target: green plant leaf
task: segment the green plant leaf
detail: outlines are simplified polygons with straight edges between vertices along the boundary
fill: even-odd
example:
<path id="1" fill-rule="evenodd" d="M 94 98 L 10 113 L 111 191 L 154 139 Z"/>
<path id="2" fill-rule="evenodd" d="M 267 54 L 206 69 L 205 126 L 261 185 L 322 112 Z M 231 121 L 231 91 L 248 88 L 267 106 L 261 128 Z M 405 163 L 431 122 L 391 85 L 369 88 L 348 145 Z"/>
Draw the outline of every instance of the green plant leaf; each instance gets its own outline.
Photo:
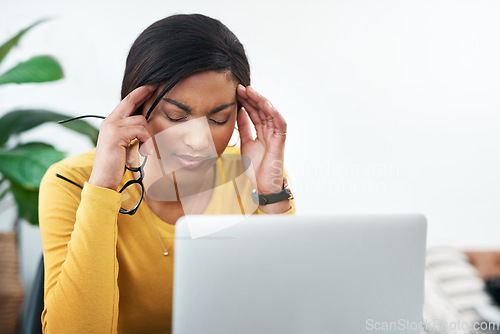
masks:
<path id="1" fill-rule="evenodd" d="M 0 193 L 0 203 L 1 201 L 6 195 L 10 190 L 10 188 L 7 184 L 7 188 L 6 186 Z M 3 177 L 0 180 L 0 187 L 1 189 L 1 185 L 6 181 L 7 181 L 7 179 Z"/>
<path id="2" fill-rule="evenodd" d="M 25 143 L 17 146 L 16 149 L 24 149 L 22 150 L 31 149 L 55 149 L 53 145 L 43 142 L 28 142 L 30 143 Z"/>
<path id="3" fill-rule="evenodd" d="M 8 150 L 0 148 L 0 173 L 12 183 L 12 181 L 16 182 L 20 186 L 29 190 L 34 190 L 38 189 L 41 180 L 46 171 L 51 165 L 65 157 L 65 153 L 57 150 L 50 145 L 43 143 L 28 143 Z"/>
<path id="4" fill-rule="evenodd" d="M 50 19 L 46 18 L 38 21 L 32 24 L 26 28 L 22 30 L 16 35 L 10 39 L 1 46 L 0 47 L 0 64 L 2 61 L 8 53 L 13 47 L 17 45 L 22 36 L 32 28 L 37 25 Z"/>
<path id="5" fill-rule="evenodd" d="M 54 81 L 64 77 L 62 68 L 57 60 L 51 56 L 45 55 L 33 57 L 26 61 L 18 64 L 0 76 L 0 85 L 12 83 L 22 84 L 23 83 L 36 83 Z"/>
<path id="6" fill-rule="evenodd" d="M 4 189 L 0 194 L 0 202 L 10 191 L 10 187 L 8 187 Z"/>
<path id="7" fill-rule="evenodd" d="M 31 224 L 34 225 L 38 225 L 38 201 L 39 197 L 38 193 L 38 188 L 34 189 L 29 189 L 25 188 L 18 184 L 14 181 L 10 180 L 10 186 L 15 200 L 17 205 L 19 218 L 23 218 Z"/>
<path id="8" fill-rule="evenodd" d="M 0 118 L 0 146 L 4 145 L 12 135 L 21 133 L 47 122 L 57 122 L 57 121 L 71 118 L 71 116 L 42 109 L 21 109 L 10 111 Z M 86 136 L 96 145 L 98 134 L 98 129 L 83 120 L 76 120 L 71 122 L 63 124 L 61 125 L 74 131 Z"/>

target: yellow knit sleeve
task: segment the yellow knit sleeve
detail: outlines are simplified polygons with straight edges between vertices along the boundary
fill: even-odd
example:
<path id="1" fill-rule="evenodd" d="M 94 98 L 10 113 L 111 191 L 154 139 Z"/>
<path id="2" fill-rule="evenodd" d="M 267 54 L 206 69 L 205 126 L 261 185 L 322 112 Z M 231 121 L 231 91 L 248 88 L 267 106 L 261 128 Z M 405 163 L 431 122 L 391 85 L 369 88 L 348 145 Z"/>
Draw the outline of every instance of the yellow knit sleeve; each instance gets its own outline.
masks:
<path id="1" fill-rule="evenodd" d="M 49 169 L 42 180 L 39 195 L 39 218 L 45 265 L 45 286 L 44 297 L 45 307 L 42 314 L 42 323 L 43 333 L 116 333 L 118 321 L 118 263 L 116 255 L 117 231 L 117 217 L 121 202 L 121 195 L 114 191 L 88 184 L 79 172 L 59 163 Z M 68 182 L 56 177 L 56 172 L 84 186 L 83 190 Z"/>

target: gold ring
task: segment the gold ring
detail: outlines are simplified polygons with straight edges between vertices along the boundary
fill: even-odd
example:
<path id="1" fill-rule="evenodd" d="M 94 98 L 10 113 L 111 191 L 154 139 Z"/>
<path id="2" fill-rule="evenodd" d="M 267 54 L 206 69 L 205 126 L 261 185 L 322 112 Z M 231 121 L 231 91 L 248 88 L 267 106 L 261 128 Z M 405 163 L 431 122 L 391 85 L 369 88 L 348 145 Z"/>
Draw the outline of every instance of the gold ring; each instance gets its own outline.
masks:
<path id="1" fill-rule="evenodd" d="M 284 136 L 287 134 L 286 132 L 282 133 L 276 132 L 274 132 L 274 134 Z"/>

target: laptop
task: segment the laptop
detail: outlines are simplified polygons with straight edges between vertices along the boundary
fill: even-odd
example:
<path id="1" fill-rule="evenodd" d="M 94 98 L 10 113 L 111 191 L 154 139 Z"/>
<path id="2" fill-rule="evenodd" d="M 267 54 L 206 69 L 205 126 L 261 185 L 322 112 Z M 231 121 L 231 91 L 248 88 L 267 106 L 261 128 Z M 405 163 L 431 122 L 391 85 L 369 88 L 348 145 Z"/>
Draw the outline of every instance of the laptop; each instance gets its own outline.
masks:
<path id="1" fill-rule="evenodd" d="M 426 241 L 426 218 L 418 214 L 403 215 L 299 215 L 295 216 L 283 215 L 186 215 L 176 222 L 173 306 L 173 334 L 322 334 L 345 333 L 421 333 L 425 326 L 422 319 L 424 288 L 424 268 Z"/>

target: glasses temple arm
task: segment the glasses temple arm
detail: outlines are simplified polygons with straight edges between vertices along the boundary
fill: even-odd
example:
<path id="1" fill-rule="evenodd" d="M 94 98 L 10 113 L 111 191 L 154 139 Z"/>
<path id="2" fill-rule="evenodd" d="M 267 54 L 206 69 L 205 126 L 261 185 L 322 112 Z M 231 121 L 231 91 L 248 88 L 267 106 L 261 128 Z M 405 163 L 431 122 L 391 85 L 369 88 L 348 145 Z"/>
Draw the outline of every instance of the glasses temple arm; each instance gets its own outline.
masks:
<path id="1" fill-rule="evenodd" d="M 64 120 L 62 120 L 58 121 L 58 124 L 62 124 L 73 121 L 85 118 L 96 118 L 105 119 L 106 117 L 98 115 L 82 115 L 84 116 L 79 116 Z"/>

